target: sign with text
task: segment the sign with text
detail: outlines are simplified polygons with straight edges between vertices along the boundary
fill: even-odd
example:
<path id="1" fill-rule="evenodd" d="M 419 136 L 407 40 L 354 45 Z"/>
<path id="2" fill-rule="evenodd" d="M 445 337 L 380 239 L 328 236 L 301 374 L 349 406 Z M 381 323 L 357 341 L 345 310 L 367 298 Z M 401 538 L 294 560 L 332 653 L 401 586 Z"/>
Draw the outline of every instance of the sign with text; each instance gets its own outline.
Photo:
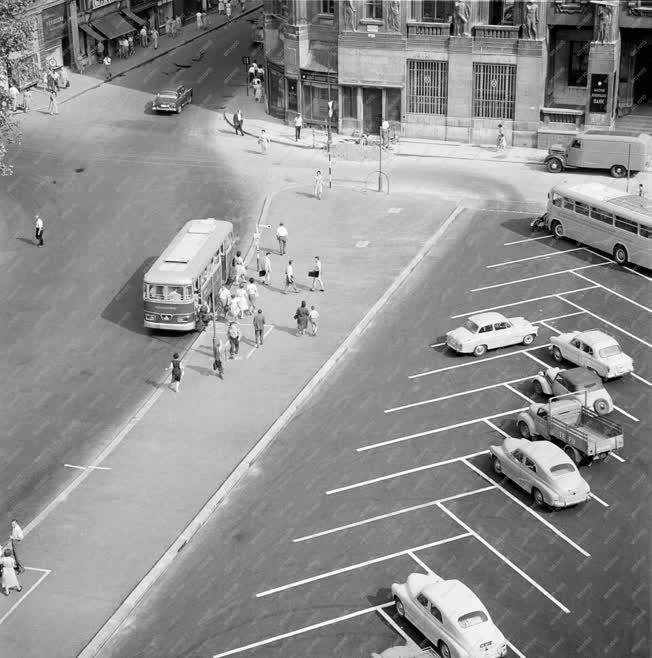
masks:
<path id="1" fill-rule="evenodd" d="M 243 65 L 250 65 L 251 61 L 249 56 L 244 56 L 243 55 L 242 60 Z"/>
<path id="2" fill-rule="evenodd" d="M 67 26 L 65 16 L 65 4 L 61 4 L 49 8 L 41 12 L 42 25 L 43 29 L 43 42 L 47 44 L 62 39 L 66 34 L 66 30 Z"/>
<path id="3" fill-rule="evenodd" d="M 95 9 L 109 5 L 116 1 L 117 0 L 89 0 L 89 2 L 91 9 Z"/>
<path id="4" fill-rule="evenodd" d="M 591 74 L 590 92 L 589 111 L 596 113 L 607 113 L 609 76 L 606 74 Z"/>

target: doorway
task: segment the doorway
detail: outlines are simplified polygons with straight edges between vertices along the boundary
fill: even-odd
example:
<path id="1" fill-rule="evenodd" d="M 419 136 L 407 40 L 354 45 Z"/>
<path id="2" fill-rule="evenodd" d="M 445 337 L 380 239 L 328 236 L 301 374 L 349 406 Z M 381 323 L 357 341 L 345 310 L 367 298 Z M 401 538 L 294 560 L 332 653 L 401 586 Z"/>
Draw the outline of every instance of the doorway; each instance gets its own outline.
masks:
<path id="1" fill-rule="evenodd" d="M 650 68 L 650 62 L 652 62 L 652 44 L 644 44 L 636 53 L 635 58 L 634 77 L 633 75 L 634 85 L 634 95 L 633 99 L 635 105 L 647 104 L 652 107 L 652 71 Z"/>
<path id="2" fill-rule="evenodd" d="M 380 128 L 382 120 L 382 89 L 372 88 L 363 88 L 363 132 L 367 134 L 380 134 Z"/>

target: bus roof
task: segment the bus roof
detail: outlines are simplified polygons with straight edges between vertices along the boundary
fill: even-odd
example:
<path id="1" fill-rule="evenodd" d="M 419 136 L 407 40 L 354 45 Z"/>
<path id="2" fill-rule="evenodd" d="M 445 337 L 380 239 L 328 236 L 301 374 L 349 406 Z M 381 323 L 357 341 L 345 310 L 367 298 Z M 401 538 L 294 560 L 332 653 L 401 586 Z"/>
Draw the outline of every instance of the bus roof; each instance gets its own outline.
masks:
<path id="1" fill-rule="evenodd" d="M 228 235 L 232 232 L 233 227 L 230 222 L 210 218 L 189 220 L 178 233 L 144 276 L 144 283 L 176 285 L 192 285 L 193 281 L 197 278 Z"/>

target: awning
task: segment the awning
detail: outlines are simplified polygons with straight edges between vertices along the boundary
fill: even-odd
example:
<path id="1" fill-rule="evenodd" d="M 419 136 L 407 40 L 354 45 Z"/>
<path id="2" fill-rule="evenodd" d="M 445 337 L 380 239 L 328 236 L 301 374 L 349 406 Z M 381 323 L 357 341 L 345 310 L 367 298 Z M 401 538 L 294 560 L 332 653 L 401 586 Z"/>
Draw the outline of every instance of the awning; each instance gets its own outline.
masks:
<path id="1" fill-rule="evenodd" d="M 105 35 L 109 39 L 113 39 L 135 31 L 137 29 L 130 24 L 123 18 L 116 13 L 94 20 L 92 24 L 93 29 L 94 29 Z"/>
<path id="2" fill-rule="evenodd" d="M 312 71 L 326 73 L 337 73 L 337 53 L 335 52 L 323 49 L 310 49 L 306 63 L 300 68 Z"/>
<path id="3" fill-rule="evenodd" d="M 147 22 L 141 18 L 134 13 L 128 8 L 122 8 L 121 11 L 124 16 L 140 26 L 144 26 Z"/>
<path id="4" fill-rule="evenodd" d="M 80 23 L 78 27 L 88 35 L 97 41 L 104 41 L 105 37 L 102 36 L 93 30 L 91 26 L 87 24 Z"/>

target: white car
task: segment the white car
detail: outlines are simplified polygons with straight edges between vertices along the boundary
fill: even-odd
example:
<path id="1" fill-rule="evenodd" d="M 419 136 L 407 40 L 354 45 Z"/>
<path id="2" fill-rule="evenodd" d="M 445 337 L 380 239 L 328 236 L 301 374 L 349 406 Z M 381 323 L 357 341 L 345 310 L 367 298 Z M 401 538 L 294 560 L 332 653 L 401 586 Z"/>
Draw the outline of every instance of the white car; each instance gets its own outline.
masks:
<path id="1" fill-rule="evenodd" d="M 579 366 L 583 366 L 595 372 L 604 379 L 609 379 L 622 376 L 634 371 L 633 360 L 622 351 L 619 344 L 614 338 L 599 330 L 592 330 L 583 332 L 570 332 L 551 337 L 551 345 L 550 350 L 555 361 L 561 363 L 564 359 Z"/>
<path id="2" fill-rule="evenodd" d="M 457 580 L 445 580 L 434 574 L 412 573 L 403 584 L 394 583 L 391 587 L 398 615 L 408 620 L 434 645 L 442 658 L 497 658 L 507 655 L 507 646 L 505 638 L 493 622 L 488 611 L 475 594 L 465 585 Z"/>
<path id="3" fill-rule="evenodd" d="M 576 398 L 585 406 L 593 409 L 599 415 L 605 415 L 613 411 L 614 407 L 612 398 L 605 388 L 600 377 L 592 371 L 584 367 L 578 367 L 565 370 L 558 368 L 549 368 L 544 371 L 540 371 L 533 381 L 533 390 L 539 395 L 555 396 L 555 397 L 571 395 Z"/>
<path id="4" fill-rule="evenodd" d="M 540 441 L 534 442 L 526 439 L 506 438 L 501 446 L 490 446 L 491 458 L 494 470 L 498 475 L 504 475 L 533 497 L 536 504 L 540 506 L 547 505 L 554 508 L 561 508 L 586 502 L 590 496 L 590 487 L 580 474 L 572 459 L 559 447 L 549 441 Z"/>
<path id="5" fill-rule="evenodd" d="M 507 318 L 497 312 L 487 312 L 469 316 L 464 325 L 446 333 L 446 342 L 449 347 L 459 353 L 473 353 L 476 357 L 485 354 L 487 350 L 519 344 L 530 345 L 534 340 L 538 332 L 538 327 L 521 317 Z"/>

